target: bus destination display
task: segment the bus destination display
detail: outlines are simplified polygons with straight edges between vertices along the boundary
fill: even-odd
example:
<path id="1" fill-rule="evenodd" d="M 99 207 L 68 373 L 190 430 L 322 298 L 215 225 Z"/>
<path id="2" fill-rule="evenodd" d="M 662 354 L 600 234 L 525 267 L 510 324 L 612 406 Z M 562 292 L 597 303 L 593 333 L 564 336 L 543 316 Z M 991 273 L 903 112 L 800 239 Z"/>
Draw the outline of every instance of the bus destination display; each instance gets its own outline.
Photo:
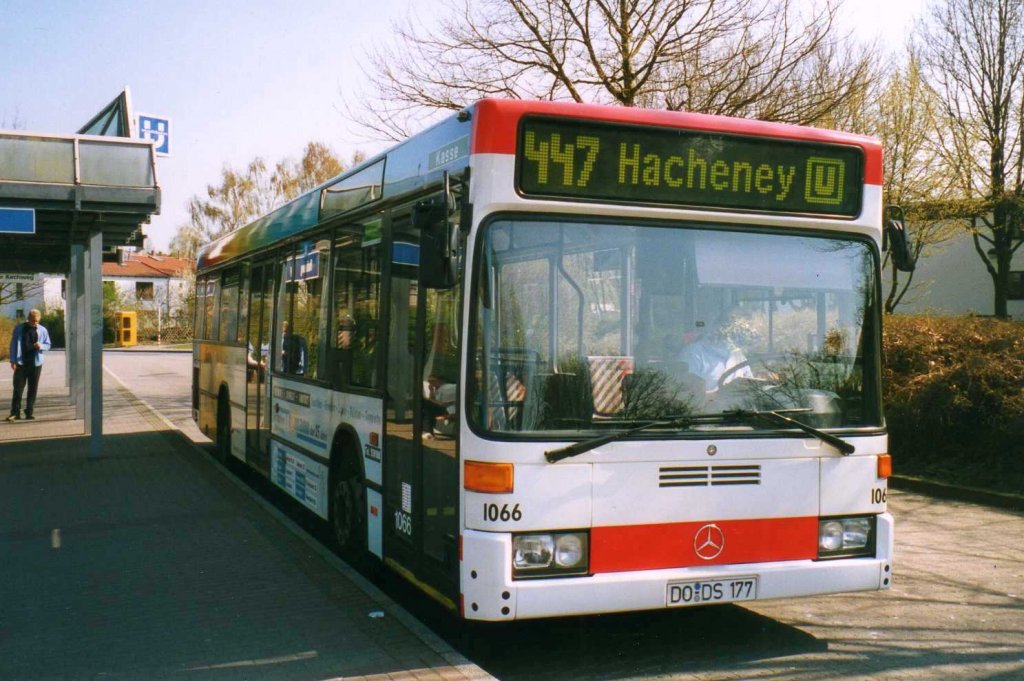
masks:
<path id="1" fill-rule="evenodd" d="M 664 204 L 675 204 L 784 213 L 812 213 L 855 217 L 861 209 L 863 152 L 857 147 L 749 137 L 697 131 L 600 123 L 571 119 L 526 118 L 521 125 L 517 157 L 518 186 L 523 195 Z"/>

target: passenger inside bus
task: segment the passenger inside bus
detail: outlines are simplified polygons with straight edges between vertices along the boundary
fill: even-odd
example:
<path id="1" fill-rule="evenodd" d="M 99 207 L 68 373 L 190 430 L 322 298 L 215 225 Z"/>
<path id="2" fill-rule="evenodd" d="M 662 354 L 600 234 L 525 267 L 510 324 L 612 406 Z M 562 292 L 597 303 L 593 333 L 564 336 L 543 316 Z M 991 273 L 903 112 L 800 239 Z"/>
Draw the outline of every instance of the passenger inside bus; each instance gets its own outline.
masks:
<path id="1" fill-rule="evenodd" d="M 423 431 L 424 437 L 438 435 L 450 436 L 454 434 L 457 393 L 457 387 L 455 383 L 447 382 L 439 375 L 435 373 L 428 376 L 424 384 L 424 397 L 422 405 Z"/>
<path id="2" fill-rule="evenodd" d="M 356 325 L 354 318 L 349 313 L 344 313 L 340 316 L 338 324 L 337 345 L 338 350 L 351 350 L 353 337 L 355 333 Z"/>
<path id="3" fill-rule="evenodd" d="M 356 312 L 360 319 L 355 318 L 346 308 L 338 313 L 334 349 L 334 368 L 336 380 L 343 386 L 376 387 L 376 321 L 371 317 Z"/>
<path id="4" fill-rule="evenodd" d="M 282 321 L 281 344 L 282 371 L 300 376 L 305 374 L 307 363 L 307 347 L 305 338 L 298 334 L 290 332 L 288 321 Z"/>
<path id="5" fill-rule="evenodd" d="M 262 382 L 267 368 L 267 356 L 269 353 L 269 347 L 265 344 L 262 346 L 260 352 L 256 352 L 251 342 L 247 345 L 247 378 L 248 382 Z"/>
<path id="6" fill-rule="evenodd" d="M 337 380 L 343 385 L 350 385 L 352 381 L 353 347 L 353 342 L 356 330 L 355 321 L 351 315 L 346 312 L 342 312 L 338 316 L 336 343 L 336 353 L 335 357 Z"/>

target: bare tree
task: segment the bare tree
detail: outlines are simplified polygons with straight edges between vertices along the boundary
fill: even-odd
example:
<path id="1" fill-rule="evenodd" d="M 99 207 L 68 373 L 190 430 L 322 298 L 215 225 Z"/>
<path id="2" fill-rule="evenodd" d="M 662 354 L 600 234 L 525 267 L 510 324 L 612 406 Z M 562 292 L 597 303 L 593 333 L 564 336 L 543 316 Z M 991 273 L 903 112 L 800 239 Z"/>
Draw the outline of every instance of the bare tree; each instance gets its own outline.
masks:
<path id="1" fill-rule="evenodd" d="M 225 165 L 219 185 L 207 185 L 207 198 L 193 197 L 188 202 L 190 222 L 212 238 L 233 231 L 272 209 L 280 203 L 280 198 L 264 159 L 256 157 L 241 172 Z"/>
<path id="2" fill-rule="evenodd" d="M 746 116 L 798 123 L 820 123 L 868 84 L 871 60 L 869 50 L 854 48 L 835 32 L 834 19 L 839 0 L 828 0 L 804 18 L 791 0 L 451 0 L 435 30 L 427 31 L 412 17 L 397 26 L 395 43 L 369 54 L 368 70 L 375 89 L 364 108 L 349 111 L 350 116 L 374 133 L 394 139 L 405 137 L 442 110 L 455 110 L 483 97 L 521 98 L 619 104 Z"/>
<path id="3" fill-rule="evenodd" d="M 170 243 L 171 256 L 193 259 L 202 245 L 218 237 L 241 227 L 288 201 L 341 173 L 345 166 L 326 145 L 318 142 L 309 142 L 300 161 L 285 159 L 277 163 L 271 173 L 264 159 L 256 157 L 241 171 L 227 166 L 223 169 L 220 184 L 207 185 L 207 197 L 194 196 L 188 200 L 189 221 L 179 226 Z M 358 151 L 353 157 L 353 163 L 359 163 L 364 157 Z"/>
<path id="4" fill-rule="evenodd" d="M 187 222 L 178 226 L 174 235 L 170 240 L 169 249 L 169 254 L 174 257 L 191 260 L 195 260 L 201 246 L 211 239 L 203 231 L 191 222 Z"/>
<path id="5" fill-rule="evenodd" d="M 812 4 L 815 10 L 803 17 L 790 0 L 746 4 L 741 15 L 734 22 L 738 27 L 725 33 L 713 42 L 672 61 L 670 68 L 673 76 L 664 92 L 664 108 L 846 129 L 857 127 L 857 118 L 866 105 L 875 75 L 875 50 L 852 42 L 849 37 L 838 33 L 835 23 L 839 2 Z M 660 104 L 657 93 L 652 104 Z"/>
<path id="6" fill-rule="evenodd" d="M 971 231 L 975 247 L 994 284 L 994 311 L 997 317 L 1006 317 L 1012 256 L 1022 243 L 1021 233 L 1024 226 L 1024 46 L 1024 4 L 1019 0 L 937 0 L 916 30 L 928 79 L 941 95 L 946 106 L 943 113 L 949 133 L 943 137 L 942 151 L 945 163 L 957 183 L 957 188 L 966 202 L 981 200 L 983 209 L 975 218 Z"/>
<path id="7" fill-rule="evenodd" d="M 278 163 L 271 179 L 272 184 L 282 200 L 290 200 L 336 176 L 344 170 L 345 166 L 324 143 L 311 142 L 306 145 L 302 158 L 296 162 L 285 160 Z M 353 156 L 352 165 L 363 161 L 363 155 L 358 152 Z"/>
<path id="8" fill-rule="evenodd" d="M 24 281 L 4 281 L 0 280 L 0 306 L 32 298 L 39 294 L 43 289 L 44 285 L 44 281 L 42 277 L 27 275 Z M 0 279 L 4 276 L 0 273 Z M 22 276 L 16 275 L 19 279 Z M 30 280 L 27 277 L 32 276 Z"/>
<path id="9" fill-rule="evenodd" d="M 0 129 L 13 130 L 25 130 L 25 121 L 21 117 L 18 108 L 15 108 L 13 113 L 9 120 L 6 109 L 0 118 Z"/>
<path id="10" fill-rule="evenodd" d="M 888 77 L 873 109 L 874 121 L 867 131 L 879 137 L 884 149 L 884 195 L 886 203 L 899 205 L 906 209 L 907 223 L 912 236 L 911 247 L 915 259 L 928 254 L 955 235 L 962 220 L 962 206 L 953 201 L 954 189 L 941 163 L 942 103 L 937 93 L 923 79 L 920 57 L 910 50 L 906 63 Z M 884 265 L 889 265 L 889 282 L 884 305 L 886 313 L 893 313 L 911 288 L 915 272 L 901 273 L 889 263 L 890 253 L 886 253 Z"/>

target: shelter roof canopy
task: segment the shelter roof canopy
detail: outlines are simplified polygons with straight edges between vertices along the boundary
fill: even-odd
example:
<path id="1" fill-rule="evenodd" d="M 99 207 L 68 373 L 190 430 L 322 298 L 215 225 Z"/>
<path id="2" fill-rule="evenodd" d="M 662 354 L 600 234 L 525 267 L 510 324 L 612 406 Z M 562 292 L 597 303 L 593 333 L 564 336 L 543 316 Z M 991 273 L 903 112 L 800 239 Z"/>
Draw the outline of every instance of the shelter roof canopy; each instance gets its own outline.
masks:
<path id="1" fill-rule="evenodd" d="M 43 135 L 16 131 L 0 131 L 0 207 L 31 208 L 35 210 L 35 234 L 0 234 L 1 270 L 9 272 L 64 272 L 68 271 L 70 244 L 85 244 L 90 233 L 102 231 L 104 252 L 113 253 L 118 245 L 142 245 L 143 234 L 141 228 L 160 207 L 160 190 L 156 180 L 155 159 L 152 143 L 113 137 Z"/>

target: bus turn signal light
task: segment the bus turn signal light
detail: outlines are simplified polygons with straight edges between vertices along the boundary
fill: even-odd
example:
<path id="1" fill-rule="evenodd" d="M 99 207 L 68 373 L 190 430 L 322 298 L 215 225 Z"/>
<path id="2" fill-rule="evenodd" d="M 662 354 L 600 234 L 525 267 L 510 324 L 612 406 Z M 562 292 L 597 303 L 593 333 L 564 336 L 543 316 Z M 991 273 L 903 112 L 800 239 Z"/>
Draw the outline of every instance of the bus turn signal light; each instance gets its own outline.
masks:
<path id="1" fill-rule="evenodd" d="M 514 466 L 510 463 L 493 463 L 473 461 L 466 461 L 464 468 L 464 488 L 468 491 L 497 494 L 509 494 L 513 492 L 514 486 Z"/>
<path id="2" fill-rule="evenodd" d="M 892 465 L 891 456 L 887 454 L 878 455 L 877 464 L 877 477 L 880 479 L 886 479 L 890 477 L 892 473 Z"/>

